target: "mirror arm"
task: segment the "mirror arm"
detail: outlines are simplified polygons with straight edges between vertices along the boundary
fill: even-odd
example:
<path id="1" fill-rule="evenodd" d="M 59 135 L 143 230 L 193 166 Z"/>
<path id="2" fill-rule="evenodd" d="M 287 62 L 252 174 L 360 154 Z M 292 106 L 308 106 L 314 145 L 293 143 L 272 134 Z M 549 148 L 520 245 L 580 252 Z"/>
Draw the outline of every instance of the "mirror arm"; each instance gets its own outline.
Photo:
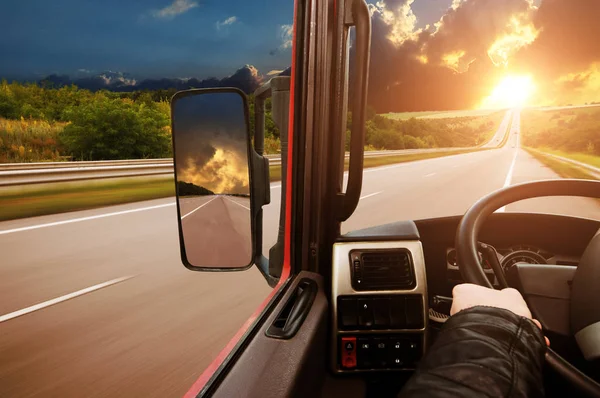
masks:
<path id="1" fill-rule="evenodd" d="M 275 277 L 269 274 L 269 268 L 270 260 L 265 257 L 261 255 L 254 260 L 259 270 L 271 288 L 274 288 L 277 284 L 279 280 L 279 277 Z"/>
<path id="2" fill-rule="evenodd" d="M 268 98 L 272 97 L 272 118 L 280 133 L 281 149 L 281 193 L 286 192 L 286 183 L 288 144 L 288 133 L 290 76 L 279 76 L 272 79 L 257 89 L 254 94 L 255 102 L 255 126 L 254 143 L 256 151 L 261 156 L 264 151 L 265 121 L 265 103 Z M 255 262 L 269 283 L 273 280 L 278 280 L 282 272 L 284 257 L 285 219 L 286 205 L 282 194 L 277 240 L 276 244 L 269 250 L 269 260 L 262 256 L 262 251 L 257 250 Z M 257 221 L 257 232 L 262 242 L 262 212 Z M 270 196 L 270 177 L 267 160 L 266 186 Z M 262 244 L 255 247 L 262 249 Z"/>
<path id="3" fill-rule="evenodd" d="M 280 132 L 281 154 L 280 152 L 281 166 L 281 197 L 279 222 L 277 240 L 274 246 L 272 246 L 269 252 L 269 274 L 275 277 L 280 277 L 283 268 L 284 258 L 285 225 L 286 205 L 285 196 L 287 184 L 286 178 L 287 174 L 288 150 L 288 129 L 289 113 L 290 91 L 290 77 L 284 77 L 282 76 L 271 79 L 272 105 L 272 114 L 274 122 Z"/>
<path id="4" fill-rule="evenodd" d="M 254 254 L 255 252 L 254 262 L 267 281 L 268 285 L 272 287 L 277 283 L 277 279 L 272 277 L 269 273 L 269 261 L 262 255 L 263 235 L 263 212 L 262 207 L 270 203 L 270 185 L 269 162 L 267 158 L 263 156 L 264 152 L 265 118 L 265 105 L 266 97 L 263 93 L 268 89 L 270 94 L 270 84 L 265 84 L 258 89 L 255 93 L 254 114 L 255 121 L 254 142 L 254 149 L 252 153 L 253 170 L 252 175 L 253 181 L 252 185 L 255 211 L 254 218 Z"/>

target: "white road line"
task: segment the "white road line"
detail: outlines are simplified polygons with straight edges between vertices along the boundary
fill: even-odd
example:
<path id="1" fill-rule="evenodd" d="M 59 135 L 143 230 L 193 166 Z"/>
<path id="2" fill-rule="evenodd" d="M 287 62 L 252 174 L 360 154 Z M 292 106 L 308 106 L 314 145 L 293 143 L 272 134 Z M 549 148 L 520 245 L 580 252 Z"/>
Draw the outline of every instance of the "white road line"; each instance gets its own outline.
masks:
<path id="1" fill-rule="evenodd" d="M 107 217 L 132 213 L 143 211 L 156 209 L 175 205 L 175 203 L 168 203 L 166 204 L 146 207 L 110 213 L 101 214 L 93 216 L 79 218 L 43 224 L 41 224 L 24 227 L 6 230 L 0 230 L 0 235 L 36 229 L 78 222 L 92 220 Z"/>
<path id="2" fill-rule="evenodd" d="M 518 153 L 518 150 L 515 150 L 515 153 L 505 180 L 503 188 L 504 187 L 505 188 L 511 185 L 513 175 L 517 157 Z"/>
<path id="3" fill-rule="evenodd" d="M 370 194 L 364 196 L 359 198 L 359 200 L 362 200 L 379 194 L 383 192 L 384 191 L 381 191 L 377 192 Z"/>
<path id="4" fill-rule="evenodd" d="M 435 175 L 438 173 L 432 173 L 425 175 L 425 177 L 430 177 Z"/>
<path id="5" fill-rule="evenodd" d="M 232 202 L 248 210 L 249 212 L 250 210 L 251 209 L 247 207 L 230 198 L 226 196 L 226 200 L 227 199 Z"/>
<path id="6" fill-rule="evenodd" d="M 505 180 L 503 188 L 505 188 L 511 185 L 515 166 L 519 150 L 519 141 L 520 135 L 518 132 L 517 137 L 517 141 L 515 145 L 515 152 L 509 169 Z M 519 123 L 516 127 L 520 130 L 520 115 L 518 112 L 513 118 L 513 123 Z M 495 212 L 506 212 L 506 206 L 504 206 Z M 511 128 L 510 134 L 512 134 L 515 129 L 516 128 Z"/>
<path id="7" fill-rule="evenodd" d="M 74 292 L 57 298 L 34 305 L 8 314 L 0 316 L 0 323 L 6 321 L 10 320 L 23 315 L 48 307 L 91 292 L 125 281 L 134 277 L 136 275 L 132 275 L 115 279 L 99 284 Z"/>
<path id="8" fill-rule="evenodd" d="M 214 197 L 208 201 L 204 203 L 198 207 L 186 214 L 181 217 L 182 220 L 188 216 L 195 212 L 201 208 L 207 205 L 218 197 L 219 196 L 216 196 Z"/>

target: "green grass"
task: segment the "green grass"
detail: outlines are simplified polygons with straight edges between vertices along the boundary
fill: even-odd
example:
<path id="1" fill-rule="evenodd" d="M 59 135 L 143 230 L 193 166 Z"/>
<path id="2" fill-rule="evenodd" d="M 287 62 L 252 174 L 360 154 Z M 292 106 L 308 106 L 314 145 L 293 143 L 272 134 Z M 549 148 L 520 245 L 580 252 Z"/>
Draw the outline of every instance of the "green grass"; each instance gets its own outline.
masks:
<path id="1" fill-rule="evenodd" d="M 413 118 L 431 119 L 438 118 L 450 118 L 463 117 L 486 116 L 498 111 L 496 110 L 484 110 L 478 109 L 476 110 L 468 110 L 446 111 L 430 111 L 412 112 L 392 113 L 382 114 L 382 116 L 397 120 L 407 120 Z"/>
<path id="2" fill-rule="evenodd" d="M 541 152 L 525 147 L 524 149 L 532 156 L 536 159 L 543 164 L 548 167 L 560 176 L 564 178 L 585 179 L 596 179 L 595 177 L 585 171 L 584 169 L 545 155 Z"/>
<path id="3" fill-rule="evenodd" d="M 0 198 L 0 220 L 5 220 L 45 215 L 133 202 L 174 196 L 174 184 L 172 178 L 155 178 L 153 179 L 124 179 L 117 181 L 110 181 L 104 180 L 92 183 L 70 183 L 54 184 L 47 187 L 38 186 L 5 190 Z"/>
<path id="4" fill-rule="evenodd" d="M 544 152 L 552 154 L 588 164 L 595 167 L 600 167 L 600 156 L 596 156 L 591 154 L 577 153 L 573 153 L 545 148 L 537 148 Z"/>
<path id="5" fill-rule="evenodd" d="M 163 177 L 150 179 L 135 179 L 103 180 L 91 182 L 63 183 L 22 187 L 17 187 L 5 190 L 0 198 L 0 221 L 68 212 L 154 199 L 175 196 L 173 179 Z M 364 158 L 364 167 L 368 168 L 467 153 L 476 151 L 481 149 L 475 148 L 471 150 L 451 151 L 369 158 Z M 272 182 L 281 180 L 281 166 L 277 165 L 270 168 Z M 344 167 L 348 169 L 348 161 Z"/>

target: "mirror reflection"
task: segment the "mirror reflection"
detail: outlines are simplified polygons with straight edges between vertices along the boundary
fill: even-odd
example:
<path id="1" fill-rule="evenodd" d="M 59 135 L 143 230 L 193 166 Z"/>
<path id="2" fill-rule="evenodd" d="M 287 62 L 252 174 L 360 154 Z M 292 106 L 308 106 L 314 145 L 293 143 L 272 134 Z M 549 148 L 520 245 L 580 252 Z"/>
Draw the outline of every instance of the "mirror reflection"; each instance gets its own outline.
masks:
<path id="1" fill-rule="evenodd" d="M 175 99 L 172 106 L 173 118 L 174 156 L 177 184 L 177 197 L 180 213 L 180 225 L 185 253 L 184 261 L 193 267 L 237 268 L 249 265 L 252 260 L 251 209 L 248 157 L 249 141 L 244 99 L 238 92 L 209 91 L 205 92 L 193 92 Z"/>

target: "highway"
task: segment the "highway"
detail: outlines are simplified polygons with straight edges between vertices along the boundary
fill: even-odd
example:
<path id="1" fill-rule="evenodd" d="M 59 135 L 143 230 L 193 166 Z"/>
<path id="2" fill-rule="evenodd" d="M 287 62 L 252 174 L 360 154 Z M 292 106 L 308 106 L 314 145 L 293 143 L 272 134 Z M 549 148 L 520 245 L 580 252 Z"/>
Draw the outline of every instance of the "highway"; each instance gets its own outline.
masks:
<path id="1" fill-rule="evenodd" d="M 175 200 L 169 198 L 76 212 L 10 221 L 0 223 L 0 393 L 1 397 L 181 397 L 268 293 L 270 289 L 255 268 L 239 273 L 200 273 L 188 271 L 180 262 Z M 502 187 L 526 181 L 559 177 L 519 147 L 519 115 L 516 111 L 507 144 L 502 148 L 368 169 L 364 173 L 362 197 L 356 212 L 343 226 L 343 232 L 404 219 L 415 219 L 461 214 L 480 197 Z M 554 212 L 600 219 L 600 207 L 596 201 L 580 198 L 545 198 L 515 203 L 500 211 Z M 182 215 L 190 214 L 183 222 L 214 217 L 215 206 L 246 211 L 240 202 L 234 204 L 227 198 L 198 199 L 182 205 Z M 275 241 L 278 221 L 281 185 L 274 182 L 271 186 L 272 203 L 264 211 L 265 249 Z"/>
<path id="2" fill-rule="evenodd" d="M 209 195 L 196 197 L 180 198 L 180 208 L 185 249 L 188 262 L 193 266 L 209 266 L 223 268 L 233 268 L 248 265 L 252 260 L 250 199 L 220 195 Z"/>

